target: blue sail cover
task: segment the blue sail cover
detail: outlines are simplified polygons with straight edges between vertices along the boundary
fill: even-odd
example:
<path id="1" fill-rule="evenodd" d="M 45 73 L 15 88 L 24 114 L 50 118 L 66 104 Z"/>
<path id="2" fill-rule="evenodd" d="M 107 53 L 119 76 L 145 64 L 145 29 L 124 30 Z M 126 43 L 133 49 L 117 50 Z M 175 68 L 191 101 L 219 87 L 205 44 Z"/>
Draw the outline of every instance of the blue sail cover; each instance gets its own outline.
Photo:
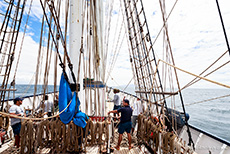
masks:
<path id="1" fill-rule="evenodd" d="M 81 112 L 79 112 L 75 115 L 73 120 L 74 124 L 83 128 L 85 128 L 86 124 L 87 124 L 86 121 L 87 120 L 90 118 L 84 113 L 80 111 Z"/>
<path id="2" fill-rule="evenodd" d="M 60 118 L 63 123 L 66 124 L 67 124 L 72 120 L 75 113 L 76 103 L 76 94 L 75 92 L 73 97 L 72 94 L 72 93 L 68 83 L 65 79 L 64 75 L 62 74 L 60 83 L 59 92 L 59 112 L 62 112 L 67 106 L 70 101 L 71 101 L 71 103 L 67 109 L 62 113 L 60 114 Z"/>
<path id="3" fill-rule="evenodd" d="M 65 79 L 64 75 L 62 74 L 60 83 L 59 92 L 59 112 L 62 112 L 67 106 L 70 102 L 70 104 L 68 107 L 64 112 L 60 114 L 60 118 L 63 123 L 66 124 L 67 124 L 73 119 L 74 124 L 83 128 L 86 126 L 86 120 L 88 120 L 89 119 L 87 115 L 85 113 L 81 112 L 79 108 L 80 104 L 80 101 L 76 94 L 76 91 L 72 97 L 72 93 L 68 83 Z M 77 102 L 77 107 L 76 105 Z"/>

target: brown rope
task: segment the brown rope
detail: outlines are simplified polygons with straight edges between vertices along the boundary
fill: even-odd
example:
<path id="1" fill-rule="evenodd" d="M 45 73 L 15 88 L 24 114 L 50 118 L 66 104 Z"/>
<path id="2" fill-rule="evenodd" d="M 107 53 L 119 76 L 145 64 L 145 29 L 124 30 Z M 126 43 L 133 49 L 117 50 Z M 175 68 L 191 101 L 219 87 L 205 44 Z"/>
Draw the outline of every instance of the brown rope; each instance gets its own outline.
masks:
<path id="1" fill-rule="evenodd" d="M 220 83 L 206 78 L 201 76 L 199 76 L 197 75 L 182 69 L 175 66 L 164 61 L 160 59 L 159 61 L 160 61 L 167 64 L 168 65 L 175 68 L 176 69 L 177 69 L 183 72 L 196 77 L 204 80 L 218 85 L 221 86 L 228 88 L 230 88 L 230 86 L 225 84 Z"/>
<path id="2" fill-rule="evenodd" d="M 4 130 L 8 130 L 9 124 L 10 124 L 9 119 L 9 117 L 4 115 L 3 114 L 0 118 L 0 128 L 3 128 Z"/>

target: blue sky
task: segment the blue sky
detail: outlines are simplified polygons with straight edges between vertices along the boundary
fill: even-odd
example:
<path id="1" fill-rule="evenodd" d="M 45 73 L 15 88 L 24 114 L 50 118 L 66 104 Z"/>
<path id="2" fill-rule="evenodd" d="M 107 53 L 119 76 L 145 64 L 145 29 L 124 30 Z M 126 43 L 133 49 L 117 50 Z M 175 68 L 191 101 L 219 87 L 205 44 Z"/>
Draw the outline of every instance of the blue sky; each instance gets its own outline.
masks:
<path id="1" fill-rule="evenodd" d="M 201 1 L 199 0 L 181 1 L 183 0 L 177 2 L 176 6 L 168 21 L 168 27 L 171 45 L 173 50 L 175 62 L 177 67 L 187 70 L 196 74 L 198 74 L 208 66 L 227 50 L 225 41 L 218 13 L 215 1 L 205 0 Z M 25 39 L 23 50 L 26 52 L 24 56 L 23 62 L 19 67 L 20 74 L 18 80 L 19 83 L 27 83 L 31 79 L 28 74 L 34 72 L 36 67 L 36 59 L 35 55 L 37 54 L 40 36 L 40 31 L 42 16 L 42 11 L 40 7 L 40 1 L 34 1 Z M 122 43 L 120 41 L 121 48 L 114 68 L 111 73 L 111 78 L 109 78 L 108 84 L 116 86 L 119 85 L 126 85 L 132 77 L 132 72 L 131 65 L 129 61 L 129 55 L 126 37 Z M 151 36 L 154 42 L 154 40 L 163 24 L 158 1 L 143 0 Z M 115 26 L 119 26 L 122 21 L 122 18 L 119 1 L 114 1 L 113 12 L 111 21 L 110 42 L 109 50 L 111 50 L 112 43 L 116 42 L 120 28 Z M 230 75 L 229 64 L 207 78 L 230 85 L 229 77 Z M 219 0 L 228 36 L 230 37 L 230 19 L 229 21 L 230 13 L 228 6 L 230 6 L 230 1 L 223 0 Z M 156 52 L 158 58 L 161 59 L 162 43 L 162 34 L 154 45 L 154 49 Z M 178 72 L 179 79 L 184 79 L 180 81 L 183 86 L 194 77 Z M 218 88 L 218 86 L 214 86 L 206 82 L 201 82 L 193 86 L 204 86 Z M 174 0 L 166 3 L 167 12 L 169 12 L 176 1 Z M 219 64 L 220 65 L 230 59 L 227 53 Z M 3 1 L 1 0 L 0 2 L 1 10 L 3 7 Z M 24 61 L 29 60 L 29 65 Z M 20 33 L 19 39 L 23 36 Z M 124 28 L 121 33 L 124 34 Z M 21 32 L 24 27 L 23 23 Z M 25 23 L 25 18 L 22 22 Z"/>

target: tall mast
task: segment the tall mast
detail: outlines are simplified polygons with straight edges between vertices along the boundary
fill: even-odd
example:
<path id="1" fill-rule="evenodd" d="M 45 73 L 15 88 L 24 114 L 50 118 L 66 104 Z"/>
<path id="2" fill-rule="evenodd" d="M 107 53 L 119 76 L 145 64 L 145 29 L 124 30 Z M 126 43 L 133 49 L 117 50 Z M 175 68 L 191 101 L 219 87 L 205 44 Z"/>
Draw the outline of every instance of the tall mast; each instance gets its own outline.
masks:
<path id="1" fill-rule="evenodd" d="M 83 82 L 82 63 L 79 67 L 80 55 L 81 42 L 82 26 L 82 8 L 83 0 L 70 0 L 70 17 L 69 40 L 69 52 L 70 58 L 73 64 L 73 70 L 76 76 L 77 82 L 78 83 L 80 84 L 80 91 L 78 92 L 78 96 L 81 102 L 81 107 L 80 107 L 82 112 L 85 112 L 85 106 L 83 96 Z M 80 70 L 80 71 L 77 70 L 81 69 Z"/>

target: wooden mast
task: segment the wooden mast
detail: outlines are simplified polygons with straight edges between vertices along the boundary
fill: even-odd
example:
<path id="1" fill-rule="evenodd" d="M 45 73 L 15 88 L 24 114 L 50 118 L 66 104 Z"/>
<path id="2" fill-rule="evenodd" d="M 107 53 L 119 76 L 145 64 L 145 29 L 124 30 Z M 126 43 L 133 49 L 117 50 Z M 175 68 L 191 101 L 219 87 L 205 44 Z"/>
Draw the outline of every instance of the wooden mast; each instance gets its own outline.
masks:
<path id="1" fill-rule="evenodd" d="M 80 50 L 81 46 L 82 26 L 82 7 L 83 3 L 82 0 L 70 0 L 70 22 L 69 27 L 70 25 L 69 34 L 69 52 L 70 58 L 73 64 L 73 70 L 76 76 L 77 82 L 78 83 L 80 84 L 80 91 L 78 92 L 78 96 L 81 102 L 81 104 L 80 108 L 82 112 L 85 112 L 85 105 L 83 101 L 84 96 L 83 89 L 83 84 L 82 63 L 79 67 L 79 63 L 81 55 L 79 54 L 81 54 Z"/>

